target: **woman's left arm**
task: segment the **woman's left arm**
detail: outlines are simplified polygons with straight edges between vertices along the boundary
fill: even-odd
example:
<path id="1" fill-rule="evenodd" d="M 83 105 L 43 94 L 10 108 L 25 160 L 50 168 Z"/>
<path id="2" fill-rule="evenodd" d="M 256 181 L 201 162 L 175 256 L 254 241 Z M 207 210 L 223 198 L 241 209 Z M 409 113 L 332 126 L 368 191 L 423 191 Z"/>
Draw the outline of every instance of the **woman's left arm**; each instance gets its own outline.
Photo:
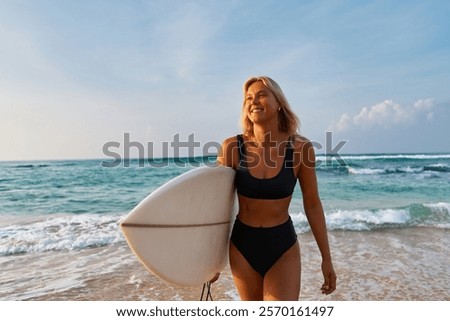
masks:
<path id="1" fill-rule="evenodd" d="M 315 154 L 313 146 L 311 142 L 308 141 L 301 144 L 300 149 L 300 160 L 298 174 L 298 178 L 302 192 L 304 209 L 311 229 L 319 248 L 322 258 L 322 270 L 324 278 L 324 283 L 321 289 L 323 294 L 330 294 L 336 289 L 336 275 L 333 267 L 328 239 L 326 223 L 323 209 L 319 194 L 316 174 L 315 169 Z"/>

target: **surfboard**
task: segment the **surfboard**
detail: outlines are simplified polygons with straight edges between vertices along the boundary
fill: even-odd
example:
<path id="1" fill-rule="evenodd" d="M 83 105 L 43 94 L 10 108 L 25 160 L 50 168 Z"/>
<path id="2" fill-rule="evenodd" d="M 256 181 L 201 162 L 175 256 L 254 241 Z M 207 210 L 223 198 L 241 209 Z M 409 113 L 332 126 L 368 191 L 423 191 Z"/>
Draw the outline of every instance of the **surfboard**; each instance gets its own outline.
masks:
<path id="1" fill-rule="evenodd" d="M 181 286 L 195 286 L 203 284 L 211 279 L 219 272 L 223 270 L 227 263 L 229 237 L 231 224 L 236 214 L 236 196 L 234 184 L 235 170 L 222 166 L 202 167 L 191 170 L 169 181 L 150 194 L 137 205 L 119 224 L 129 246 L 142 264 L 156 276 L 169 283 Z"/>

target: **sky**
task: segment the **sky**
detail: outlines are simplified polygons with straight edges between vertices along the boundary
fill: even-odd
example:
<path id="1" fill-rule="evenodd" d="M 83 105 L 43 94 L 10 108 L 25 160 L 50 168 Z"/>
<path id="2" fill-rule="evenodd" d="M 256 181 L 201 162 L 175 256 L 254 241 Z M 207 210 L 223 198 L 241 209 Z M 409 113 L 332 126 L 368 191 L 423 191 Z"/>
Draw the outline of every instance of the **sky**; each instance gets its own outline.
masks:
<path id="1" fill-rule="evenodd" d="M 316 143 L 317 153 L 323 153 L 344 142 L 338 153 L 411 153 L 450 152 L 450 2 L 445 0 L 415 1 L 351 1 L 339 0 L 317 1 L 232 1 L 99 1 L 95 0 L 27 1 L 1 0 L 0 8 L 0 160 L 35 160 L 103 158 L 109 155 L 155 157 L 172 155 L 176 144 L 182 153 L 191 153 L 186 146 L 195 146 L 194 154 L 213 153 L 224 139 L 240 132 L 239 122 L 242 98 L 242 84 L 251 76 L 268 75 L 280 84 L 290 104 L 301 121 L 300 133 Z"/>

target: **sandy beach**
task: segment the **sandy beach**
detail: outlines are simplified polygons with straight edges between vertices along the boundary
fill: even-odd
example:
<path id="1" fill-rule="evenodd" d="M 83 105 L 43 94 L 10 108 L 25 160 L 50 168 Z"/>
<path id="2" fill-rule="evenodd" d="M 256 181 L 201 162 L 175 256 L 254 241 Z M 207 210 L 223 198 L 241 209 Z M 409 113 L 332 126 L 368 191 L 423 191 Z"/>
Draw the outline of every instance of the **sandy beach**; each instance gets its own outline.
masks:
<path id="1" fill-rule="evenodd" d="M 333 231 L 329 232 L 335 267 L 338 277 L 338 288 L 332 295 L 324 296 L 319 291 L 322 280 L 320 268 L 320 259 L 316 244 L 310 233 L 299 234 L 302 254 L 302 287 L 300 300 L 313 301 L 325 300 L 338 301 L 401 301 L 405 300 L 426 301 L 450 300 L 450 271 L 448 258 L 450 257 L 450 238 L 448 230 L 429 228 L 409 228 L 365 232 L 345 231 Z M 57 253 L 53 252 L 10 256 L 0 258 L 0 267 L 2 271 L 0 293 L 0 300 L 86 300 L 90 301 L 193 300 L 199 300 L 202 288 L 184 288 L 168 285 L 149 273 L 135 258 L 125 243 L 118 245 Z M 228 266 L 222 273 L 220 279 L 213 285 L 212 292 L 214 300 L 224 301 L 239 300 Z M 71 271 L 62 275 L 62 271 Z"/>

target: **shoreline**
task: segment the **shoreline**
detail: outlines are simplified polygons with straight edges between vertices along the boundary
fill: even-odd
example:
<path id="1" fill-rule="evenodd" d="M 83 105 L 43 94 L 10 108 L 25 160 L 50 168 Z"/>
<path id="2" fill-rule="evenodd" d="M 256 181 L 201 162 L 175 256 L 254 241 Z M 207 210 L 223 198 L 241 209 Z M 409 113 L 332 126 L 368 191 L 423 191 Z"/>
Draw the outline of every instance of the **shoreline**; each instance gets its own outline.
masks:
<path id="1" fill-rule="evenodd" d="M 302 280 L 300 301 L 435 301 L 450 300 L 450 284 L 442 281 L 450 279 L 448 260 L 450 256 L 450 235 L 448 229 L 424 228 L 404 228 L 362 232 L 356 231 L 329 231 L 330 244 L 335 268 L 338 277 L 337 290 L 329 296 L 325 296 L 320 293 L 320 287 L 323 281 L 320 269 L 320 254 L 311 232 L 299 234 L 302 256 Z M 53 252 L 19 255 L 1 258 L 0 263 L 3 273 L 0 291 L 0 300 L 65 301 L 145 301 L 199 301 L 202 287 L 186 288 L 172 286 L 158 279 L 147 271 L 136 259 L 125 243 L 116 245 L 79 251 Z M 217 301 L 228 301 L 239 300 L 232 278 L 228 265 L 212 288 L 213 299 Z M 65 266 L 72 267 L 69 273 L 65 274 Z M 12 279 L 15 272 L 18 279 Z M 5 286 L 10 287 L 9 291 L 5 291 Z"/>

